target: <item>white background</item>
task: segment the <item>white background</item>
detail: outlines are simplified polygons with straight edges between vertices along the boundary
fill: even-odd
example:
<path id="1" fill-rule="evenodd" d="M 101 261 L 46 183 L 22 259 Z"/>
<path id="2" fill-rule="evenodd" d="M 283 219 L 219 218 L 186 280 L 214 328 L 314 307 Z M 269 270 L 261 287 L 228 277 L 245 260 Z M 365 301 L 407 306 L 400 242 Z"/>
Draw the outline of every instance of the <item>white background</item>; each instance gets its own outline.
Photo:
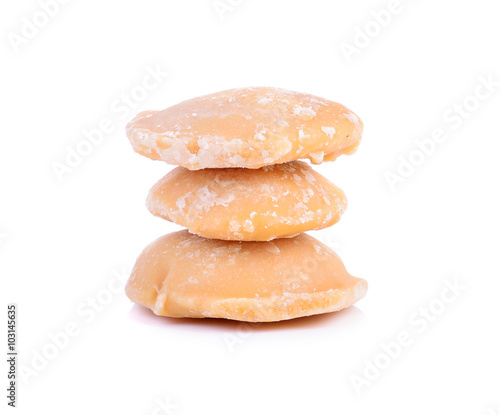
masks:
<path id="1" fill-rule="evenodd" d="M 233 5 L 219 16 L 211 0 L 69 1 L 45 21 L 39 3 L 32 1 L 3 2 L 0 17 L 2 29 L 0 175 L 0 262 L 2 314 L 8 301 L 18 303 L 18 349 L 24 377 L 19 379 L 18 414 L 95 414 L 419 414 L 492 415 L 500 413 L 500 272 L 499 167 L 500 141 L 500 33 L 498 1 L 403 0 L 382 28 L 372 13 L 388 9 L 388 1 L 221 1 Z M 150 187 L 172 167 L 134 154 L 123 132 L 126 122 L 141 110 L 163 108 L 192 97 L 233 87 L 262 85 L 281 87 L 315 94 L 345 104 L 364 120 L 365 132 L 358 153 L 316 168 L 346 192 L 350 204 L 339 225 L 312 234 L 338 251 L 350 272 L 369 281 L 368 295 L 353 308 L 334 314 L 260 326 L 227 321 L 187 321 L 155 317 L 128 301 L 116 278 L 125 278 L 143 247 L 160 235 L 181 229 L 149 214 L 143 203 Z M 420 164 L 392 189 L 386 176 L 411 156 Z M 396 341 L 400 332 L 407 332 L 413 341 L 392 358 L 385 359 L 383 345 Z M 426 140 L 440 127 L 448 136 L 423 158 L 416 143 Z M 76 147 L 89 153 L 59 177 L 54 170 Z M 456 279 L 465 289 L 442 309 L 441 291 Z M 85 131 L 95 130 L 102 123 L 110 129 L 94 147 L 85 147 Z M 370 362 L 385 367 L 358 389 L 353 384 L 353 374 L 363 378 Z M 154 88 L 141 95 L 143 77 L 156 68 L 164 72 Z M 428 324 L 421 323 L 421 312 L 432 303 L 437 313 Z M 350 57 L 341 50 L 347 43 L 358 49 Z M 120 100 L 133 91 L 136 100 L 125 106 Z M 68 325 L 76 334 L 67 341 L 62 333 Z M 2 390 L 7 389 L 7 366 L 3 364 Z M 24 27 L 38 18 L 34 34 Z M 490 92 L 479 84 L 491 78 Z M 458 119 L 456 113 L 465 100 L 466 109 Z M 7 348 L 3 326 L 2 348 Z M 371 32 L 363 41 L 360 31 Z"/>

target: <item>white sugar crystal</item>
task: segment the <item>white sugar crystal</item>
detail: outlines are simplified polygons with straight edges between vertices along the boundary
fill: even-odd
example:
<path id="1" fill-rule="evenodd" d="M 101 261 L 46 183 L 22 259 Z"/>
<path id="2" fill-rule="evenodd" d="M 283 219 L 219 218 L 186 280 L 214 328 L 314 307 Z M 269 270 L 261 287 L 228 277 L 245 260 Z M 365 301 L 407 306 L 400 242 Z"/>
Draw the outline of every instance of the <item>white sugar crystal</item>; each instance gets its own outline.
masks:
<path id="1" fill-rule="evenodd" d="M 336 131 L 334 127 L 326 127 L 322 126 L 321 129 L 321 130 L 331 138 L 333 138 L 334 135 Z"/>
<path id="2" fill-rule="evenodd" d="M 304 107 L 300 105 L 296 105 L 293 111 L 294 115 L 296 115 L 300 117 L 303 116 L 313 117 L 316 116 L 316 112 L 310 106 L 308 107 Z"/>
<path id="3" fill-rule="evenodd" d="M 345 113 L 343 114 L 345 118 L 346 118 L 350 121 L 357 125 L 359 125 L 359 119 L 354 113 L 350 112 L 351 113 Z"/>
<path id="4" fill-rule="evenodd" d="M 191 197 L 193 193 L 189 192 L 183 196 L 178 198 L 176 202 L 176 205 L 179 210 L 182 210 L 186 205 L 186 198 Z"/>
<path id="5" fill-rule="evenodd" d="M 244 231 L 248 232 L 252 232 L 254 231 L 254 227 L 253 222 L 249 219 L 248 219 L 244 221 L 243 226 Z"/>
<path id="6" fill-rule="evenodd" d="M 301 128 L 299 131 L 299 140 L 302 141 L 306 138 L 310 137 L 310 135 L 305 134 L 303 130 Z"/>
<path id="7" fill-rule="evenodd" d="M 323 151 L 320 151 L 316 152 L 312 152 L 309 154 L 311 161 L 318 164 L 322 162 L 323 162 L 324 157 L 324 153 Z"/>

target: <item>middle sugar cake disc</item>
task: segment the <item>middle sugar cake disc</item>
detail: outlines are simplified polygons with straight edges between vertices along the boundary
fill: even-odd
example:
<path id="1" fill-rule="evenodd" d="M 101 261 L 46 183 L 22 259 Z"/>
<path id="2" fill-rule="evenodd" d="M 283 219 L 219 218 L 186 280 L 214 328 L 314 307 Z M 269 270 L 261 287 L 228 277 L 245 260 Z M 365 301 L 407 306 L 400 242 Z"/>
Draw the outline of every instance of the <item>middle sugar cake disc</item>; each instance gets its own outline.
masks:
<path id="1" fill-rule="evenodd" d="M 268 241 L 276 238 L 293 236 L 305 231 L 320 229 L 330 226 L 338 222 L 347 205 L 347 200 L 344 192 L 334 185 L 304 162 L 296 161 L 253 170 L 241 168 L 207 169 L 192 171 L 182 167 L 175 168 L 154 185 L 149 194 L 146 205 L 152 214 L 188 228 L 190 232 L 207 238 L 246 241 Z"/>

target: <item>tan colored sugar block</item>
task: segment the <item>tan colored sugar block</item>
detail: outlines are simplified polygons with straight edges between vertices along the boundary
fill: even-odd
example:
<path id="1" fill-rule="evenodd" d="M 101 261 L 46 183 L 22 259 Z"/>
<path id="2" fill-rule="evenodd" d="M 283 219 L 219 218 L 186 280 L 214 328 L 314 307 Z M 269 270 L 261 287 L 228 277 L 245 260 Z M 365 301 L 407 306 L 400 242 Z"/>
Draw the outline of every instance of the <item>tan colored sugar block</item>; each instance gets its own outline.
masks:
<path id="1" fill-rule="evenodd" d="M 190 232 L 209 238 L 229 240 L 266 241 L 276 238 L 293 236 L 305 231 L 325 228 L 338 222 L 347 205 L 346 195 L 338 188 L 304 162 L 296 161 L 253 170 L 240 168 L 208 169 L 193 171 L 180 167 L 175 168 L 152 187 L 147 200 L 147 207 L 153 214 L 188 228 Z"/>
<path id="2" fill-rule="evenodd" d="M 185 230 L 160 237 L 146 248 L 138 258 L 126 287 L 126 293 L 131 300 L 152 310 L 155 314 L 163 316 L 200 318 L 211 317 L 256 322 L 270 322 L 335 311 L 348 307 L 363 297 L 367 289 L 366 281 L 349 275 L 339 257 L 329 248 L 311 236 L 304 234 L 291 238 L 277 239 L 271 242 L 241 242 L 204 239 Z"/>
<path id="3" fill-rule="evenodd" d="M 244 167 L 254 169 L 269 165 L 308 158 L 315 164 L 335 160 L 339 155 L 355 153 L 361 138 L 363 124 L 355 114 L 343 105 L 312 95 L 277 88 L 258 87 L 232 89 L 188 100 L 161 111 L 146 111 L 139 114 L 127 125 L 127 134 L 135 151 L 154 160 L 162 160 L 170 164 L 182 166 L 192 170 L 211 168 Z"/>

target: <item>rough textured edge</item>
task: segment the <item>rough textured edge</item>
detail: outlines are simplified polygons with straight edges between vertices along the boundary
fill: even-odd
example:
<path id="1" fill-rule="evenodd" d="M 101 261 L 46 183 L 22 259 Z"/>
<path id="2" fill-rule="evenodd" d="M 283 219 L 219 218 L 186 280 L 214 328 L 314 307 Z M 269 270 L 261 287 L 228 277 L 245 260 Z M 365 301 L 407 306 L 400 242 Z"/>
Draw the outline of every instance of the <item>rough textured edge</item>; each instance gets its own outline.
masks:
<path id="1" fill-rule="evenodd" d="M 234 298 L 216 301 L 206 304 L 207 311 L 200 311 L 191 316 L 173 316 L 163 311 L 167 307 L 165 295 L 159 294 L 152 305 L 140 304 L 151 309 L 156 315 L 180 318 L 186 317 L 195 318 L 219 318 L 251 322 L 273 322 L 338 311 L 354 304 L 366 295 L 368 285 L 365 280 L 360 279 L 355 285 L 345 290 L 333 289 L 316 293 L 296 294 L 286 294 L 280 297 L 258 299 L 254 298 Z M 186 301 L 176 299 L 177 304 L 190 308 L 193 304 L 193 299 Z M 311 309 L 310 304 L 319 304 Z"/>

